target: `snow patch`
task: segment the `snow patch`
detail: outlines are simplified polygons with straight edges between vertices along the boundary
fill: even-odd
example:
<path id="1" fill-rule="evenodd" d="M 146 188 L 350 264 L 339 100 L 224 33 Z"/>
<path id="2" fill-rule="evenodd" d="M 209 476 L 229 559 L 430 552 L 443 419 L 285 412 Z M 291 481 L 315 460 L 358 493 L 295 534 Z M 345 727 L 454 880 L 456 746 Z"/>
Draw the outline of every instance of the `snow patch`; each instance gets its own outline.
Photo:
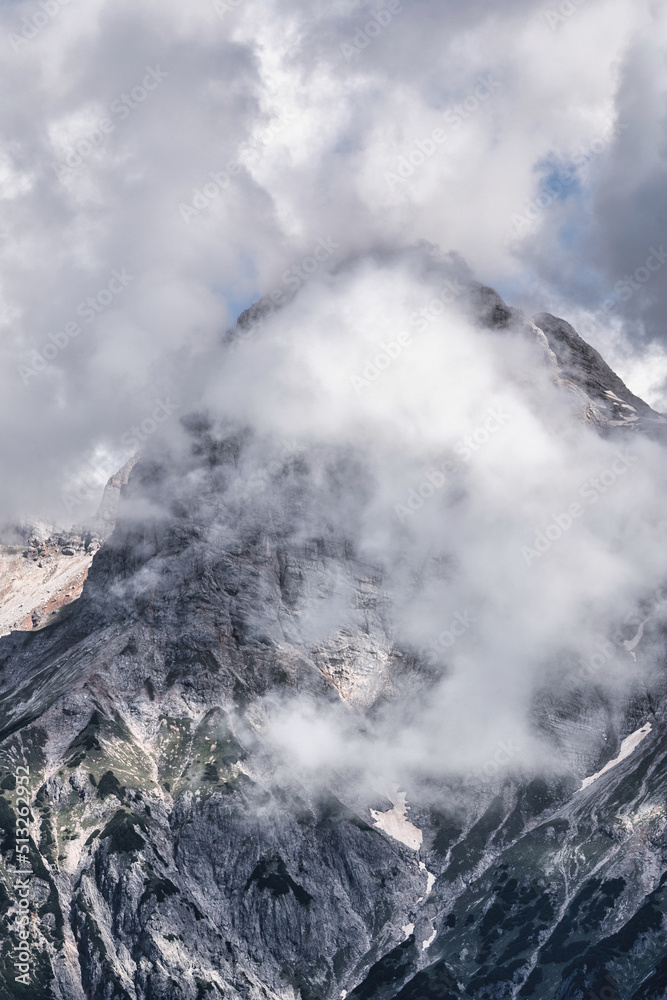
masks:
<path id="1" fill-rule="evenodd" d="M 420 861 L 419 864 L 419 868 L 427 874 L 427 887 L 425 897 L 421 898 L 426 898 L 431 892 L 435 883 L 436 879 L 435 875 L 426 869 L 426 867 L 424 863 Z"/>
<path id="2" fill-rule="evenodd" d="M 422 951 L 426 951 L 434 941 L 437 935 L 437 930 L 434 929 L 430 937 L 422 943 Z"/>
<path id="3" fill-rule="evenodd" d="M 627 650 L 633 657 L 636 661 L 636 656 L 633 651 L 643 637 L 644 628 L 648 620 L 648 618 L 640 623 L 638 631 L 632 640 L 624 641 L 623 644 Z"/>
<path id="4" fill-rule="evenodd" d="M 392 802 L 393 808 L 385 813 L 371 809 L 370 812 L 375 826 L 389 836 L 414 850 L 420 850 L 423 838 L 422 831 L 407 820 L 407 813 L 408 809 L 406 793 L 399 791 L 398 786 L 392 786 L 386 794 L 388 799 Z"/>
<path id="5" fill-rule="evenodd" d="M 613 768 L 623 760 L 629 756 L 633 751 L 651 731 L 652 727 L 650 723 L 647 723 L 634 733 L 625 738 L 622 743 L 620 751 L 616 758 L 610 761 L 597 773 L 583 780 L 580 790 L 586 788 L 601 776 Z"/>
<path id="6" fill-rule="evenodd" d="M 405 934 L 406 938 L 412 935 L 415 927 L 414 923 L 409 923 L 401 928 Z"/>

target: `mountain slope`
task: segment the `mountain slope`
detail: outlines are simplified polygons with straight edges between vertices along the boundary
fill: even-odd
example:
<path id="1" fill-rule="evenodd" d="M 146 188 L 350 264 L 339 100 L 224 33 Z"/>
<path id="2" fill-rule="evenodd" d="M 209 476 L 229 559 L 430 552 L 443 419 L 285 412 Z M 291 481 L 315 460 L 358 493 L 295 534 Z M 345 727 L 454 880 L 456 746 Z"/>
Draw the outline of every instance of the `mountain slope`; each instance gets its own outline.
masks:
<path id="1" fill-rule="evenodd" d="M 116 531 L 95 556 L 81 597 L 44 630 L 0 639 L 0 917 L 3 933 L 0 970 L 3 996 L 120 1000 L 299 997 L 314 1000 L 350 995 L 365 1000 L 533 997 L 578 1000 L 608 987 L 619 997 L 653 1000 L 666 996 L 664 915 L 667 892 L 665 674 L 637 687 L 620 717 L 604 692 L 588 686 L 553 694 L 535 709 L 537 724 L 566 744 L 581 731 L 605 731 L 570 771 L 506 771 L 432 777 L 395 789 L 375 776 L 357 784 L 358 769 L 320 762 L 314 773 L 297 768 L 274 739 L 273 710 L 295 699 L 338 721 L 344 733 L 372 732 L 392 705 L 418 714 L 438 674 L 429 657 L 397 635 L 385 571 L 362 554 L 325 514 L 342 501 L 350 456 L 267 453 L 266 491 L 249 490 L 244 463 L 257 442 L 248 428 L 217 429 L 204 413 L 184 420 L 188 449 L 157 452 L 140 460 L 124 488 Z M 575 414 L 609 435 L 659 434 L 664 419 L 635 397 L 565 322 L 543 315 L 531 322 L 510 310 L 491 290 L 471 285 L 468 302 L 481 326 L 518 331 L 539 345 L 557 386 L 575 399 Z M 12 953 L 17 909 L 15 834 L 18 766 L 28 767 L 33 819 L 29 852 L 33 937 L 29 986 L 16 981 Z M 618 637 L 617 647 L 637 662 L 665 636 L 658 598 L 646 612 L 640 640 L 635 626 Z M 629 755 L 582 790 L 581 783 L 617 756 L 624 738 L 649 723 L 651 728 Z M 344 625 L 325 637 L 313 626 L 334 602 L 344 603 Z M 364 476 L 353 468 L 354 489 Z"/>

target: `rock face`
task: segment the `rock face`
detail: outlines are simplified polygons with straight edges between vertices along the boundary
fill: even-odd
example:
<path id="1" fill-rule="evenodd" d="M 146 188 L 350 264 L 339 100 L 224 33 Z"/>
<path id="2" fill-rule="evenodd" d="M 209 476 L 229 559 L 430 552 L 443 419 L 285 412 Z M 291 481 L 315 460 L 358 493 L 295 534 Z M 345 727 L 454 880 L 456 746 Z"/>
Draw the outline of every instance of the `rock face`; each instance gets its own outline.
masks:
<path id="1" fill-rule="evenodd" d="M 24 546 L 4 545 L 0 547 L 0 577 L 2 584 L 0 595 L 0 634 L 4 635 L 14 631 L 26 631 L 45 626 L 64 607 L 80 596 L 96 549 L 89 540 L 77 534 L 68 533 L 42 538 L 31 535 Z"/>
<path id="2" fill-rule="evenodd" d="M 507 329 L 522 329 L 527 337 L 534 339 L 543 346 L 556 375 L 557 382 L 581 399 L 583 419 L 608 432 L 613 427 L 622 427 L 650 434 L 664 441 L 667 418 L 653 410 L 649 405 L 632 393 L 596 350 L 586 343 L 567 321 L 545 313 L 537 314 L 530 320 L 518 311 L 507 306 L 493 289 L 479 285 L 472 290 L 470 297 L 476 314 L 485 325 L 500 331 Z"/>
<path id="3" fill-rule="evenodd" d="M 584 392 L 604 415 L 608 426 L 635 424 L 639 428 L 661 432 L 666 423 L 665 418 L 651 409 L 643 400 L 631 393 L 619 377 L 612 371 L 598 352 L 584 341 L 567 322 L 545 313 L 534 317 L 535 322 L 545 335 L 551 349 L 557 357 L 561 376 Z"/>
<path id="4" fill-rule="evenodd" d="M 92 524 L 68 530 L 60 530 L 46 525 L 17 529 L 13 541 L 20 544 L 0 544 L 0 636 L 15 631 L 29 631 L 49 625 L 62 609 L 79 597 L 95 554 L 114 529 L 121 489 L 127 482 L 136 459 L 132 459 L 110 479 L 106 486 L 98 512 Z"/>
<path id="5" fill-rule="evenodd" d="M 217 435 L 205 416 L 183 421 L 191 442 L 187 460 L 166 454 L 139 462 L 129 477 L 116 530 L 95 555 L 83 592 L 47 629 L 7 636 L 0 643 L 0 981 L 6 997 L 119 1000 L 208 1000 L 216 997 L 390 1000 L 535 997 L 574 1000 L 595 996 L 655 1000 L 667 995 L 667 952 L 663 928 L 667 886 L 665 698 L 648 692 L 628 706 L 625 723 L 587 774 L 454 780 L 404 787 L 357 787 L 334 768 L 320 781 L 294 772 L 266 734 L 271 705 L 290 695 L 338 712 L 351 725 L 364 728 L 397 692 L 428 693 L 430 665 L 395 641 L 380 570 L 360 559 L 348 541 L 325 529 L 313 536 L 300 530 L 311 488 L 304 456 L 284 457 L 270 485 L 281 497 L 259 529 L 250 512 L 257 499 L 239 490 L 238 470 L 251 440 L 243 429 Z M 635 397 L 566 323 L 548 316 L 518 318 L 490 289 L 470 288 L 471 308 L 500 333 L 513 321 L 541 344 L 555 378 L 603 433 L 659 433 L 664 419 Z M 29 986 L 16 981 L 17 880 L 30 870 L 31 941 Z M 349 597 L 345 626 L 324 642 L 311 636 L 313 608 L 326 608 L 332 577 Z M 26 768 L 33 820 L 26 865 L 16 868 L 17 766 Z M 582 789 L 582 782 L 618 755 L 623 738 L 648 725 L 629 754 Z M 664 635 L 659 613 L 650 611 L 634 655 Z M 564 732 L 581 724 L 590 707 L 578 702 L 558 721 Z M 335 478 L 327 486 L 325 508 L 335 494 Z"/>

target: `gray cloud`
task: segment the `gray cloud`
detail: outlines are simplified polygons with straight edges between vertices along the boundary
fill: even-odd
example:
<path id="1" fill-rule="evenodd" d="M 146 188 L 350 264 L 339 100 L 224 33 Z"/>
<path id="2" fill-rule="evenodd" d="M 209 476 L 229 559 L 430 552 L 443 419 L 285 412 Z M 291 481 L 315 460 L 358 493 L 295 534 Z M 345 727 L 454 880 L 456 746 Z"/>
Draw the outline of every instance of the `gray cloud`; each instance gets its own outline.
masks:
<path id="1" fill-rule="evenodd" d="M 623 275 L 642 267 L 651 246 L 662 244 L 664 151 L 659 140 L 664 127 L 664 12 L 619 0 L 612 17 L 607 6 L 590 0 L 554 29 L 546 12 L 524 1 L 495 6 L 408 0 L 389 13 L 387 3 L 330 5 L 315 13 L 312 3 L 243 1 L 220 13 L 209 3 L 187 8 L 173 2 L 80 4 L 73 0 L 18 46 L 12 40 L 39 5 L 18 2 L 0 10 L 5 55 L 0 166 L 2 364 L 0 376 L 6 432 L 1 451 L 3 520 L 34 512 L 63 520 L 63 495 L 93 461 L 125 456 L 128 437 L 167 395 L 177 400 L 180 414 L 203 400 L 215 411 L 223 395 L 230 415 L 290 442 L 311 428 L 311 445 L 354 447 L 361 427 L 379 466 L 362 464 L 372 485 L 368 507 L 345 506 L 371 559 L 405 536 L 424 559 L 444 501 L 453 502 L 452 531 L 468 542 L 462 590 L 432 585 L 438 610 L 407 613 L 401 626 L 406 640 L 424 628 L 434 642 L 454 615 L 483 602 L 474 581 L 488 569 L 490 544 L 494 565 L 509 570 L 512 538 L 513 600 L 538 612 L 530 597 L 547 559 L 596 589 L 594 572 L 569 563 L 570 539 L 578 529 L 586 541 L 579 551 L 602 573 L 595 529 L 582 519 L 558 548 L 529 567 L 520 556 L 533 531 L 542 530 L 575 499 L 580 483 L 613 460 L 608 444 L 576 440 L 577 462 L 565 463 L 557 443 L 568 419 L 555 397 L 547 420 L 526 388 L 515 385 L 533 350 L 511 337 L 501 349 L 453 309 L 451 342 L 443 336 L 441 316 L 429 320 L 420 346 L 409 316 L 425 308 L 438 292 L 420 265 L 377 266 L 378 260 L 420 240 L 460 254 L 480 278 L 514 302 L 584 319 L 601 307 Z M 660 272 L 590 334 L 603 353 L 648 385 L 636 346 L 659 337 L 664 283 Z M 505 406 L 514 415 L 453 483 L 400 523 L 396 506 L 406 507 L 442 454 L 481 427 L 492 407 Z M 235 314 L 272 290 L 290 293 L 262 327 L 260 349 L 252 337 L 223 354 L 218 348 Z M 555 198 L 515 248 L 505 241 L 514 216 L 568 165 L 574 172 L 565 196 Z M 398 357 L 358 392 L 351 380 L 373 370 L 384 336 L 395 339 L 403 330 L 414 330 Z M 311 256 L 319 240 L 341 247 L 296 288 L 284 276 Z M 553 463 L 554 510 L 540 502 L 536 479 L 546 454 Z M 627 500 L 625 480 L 610 499 L 602 522 L 612 536 Z M 491 517 L 486 506 L 509 475 L 519 483 Z M 613 568 L 622 584 L 639 572 L 630 555 Z M 106 304 L 114 270 L 134 279 Z M 600 136 L 613 136 L 600 153 L 582 164 L 576 161 Z M 411 562 L 394 577 L 406 591 L 417 570 Z M 101 308 L 88 323 L 78 310 L 91 297 Z M 489 657 L 494 637 L 466 634 Z M 531 623 L 518 622 L 516 634 L 529 652 Z M 482 80 L 498 82 L 488 100 L 475 97 Z M 152 91 L 142 85 L 149 72 L 166 74 Z M 453 500 L 471 493 L 465 516 Z M 181 205 L 195 205 L 198 214 L 186 222 Z M 511 651 L 520 676 L 525 653 Z M 644 472 L 649 499 L 657 483 Z"/>
<path id="2" fill-rule="evenodd" d="M 203 411 L 212 470 L 190 468 L 182 424 L 169 424 L 169 447 L 181 456 L 162 500 L 209 511 L 208 553 L 243 550 L 244 539 L 278 535 L 287 552 L 297 552 L 294 570 L 283 569 L 290 620 L 280 622 L 272 602 L 253 605 L 253 627 L 286 654 L 347 665 L 335 679 L 347 703 L 316 711 L 308 697 L 266 703 L 263 721 L 290 759 L 314 774 L 363 771 L 372 782 L 413 779 L 416 774 L 483 774 L 498 752 L 509 767 L 582 767 L 605 715 L 620 723 L 627 696 L 651 684 L 658 653 L 645 644 L 639 661 L 630 654 L 627 621 L 656 590 L 664 574 L 662 500 L 667 472 L 662 446 L 636 433 L 603 437 L 584 420 L 581 399 L 554 381 L 548 355 L 531 327 L 492 331 L 479 324 L 462 292 L 461 263 L 424 246 L 402 253 L 368 254 L 312 276 L 290 300 L 224 349 L 203 354 L 186 378 Z M 582 730 L 565 743 L 550 729 L 560 701 L 583 706 Z M 361 724 L 360 714 L 374 704 L 372 724 Z"/>

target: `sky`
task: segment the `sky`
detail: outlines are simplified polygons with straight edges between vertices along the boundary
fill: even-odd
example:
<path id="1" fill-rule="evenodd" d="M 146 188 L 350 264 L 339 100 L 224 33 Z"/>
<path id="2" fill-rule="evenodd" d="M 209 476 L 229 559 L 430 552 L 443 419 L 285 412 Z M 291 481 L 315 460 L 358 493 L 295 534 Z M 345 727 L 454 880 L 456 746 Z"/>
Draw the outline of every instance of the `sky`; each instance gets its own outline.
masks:
<path id="1" fill-rule="evenodd" d="M 3 410 L 1 520 L 43 515 L 63 524 L 88 508 L 72 502 L 75 491 L 95 502 L 104 479 L 159 427 L 169 426 L 194 404 L 182 373 L 212 350 L 243 308 L 264 295 L 279 303 L 312 279 L 311 260 L 316 253 L 315 278 L 373 254 L 399 251 L 422 242 L 459 255 L 475 276 L 520 308 L 554 311 L 575 323 L 648 401 L 661 405 L 667 368 L 664 340 L 665 143 L 667 11 L 663 4 L 618 0 L 534 4 L 511 0 L 500 5 L 420 0 L 316 3 L 297 0 L 207 0 L 187 5 L 170 0 L 44 0 L 37 2 L 0 3 L 2 102 L 0 109 L 0 390 Z"/>

